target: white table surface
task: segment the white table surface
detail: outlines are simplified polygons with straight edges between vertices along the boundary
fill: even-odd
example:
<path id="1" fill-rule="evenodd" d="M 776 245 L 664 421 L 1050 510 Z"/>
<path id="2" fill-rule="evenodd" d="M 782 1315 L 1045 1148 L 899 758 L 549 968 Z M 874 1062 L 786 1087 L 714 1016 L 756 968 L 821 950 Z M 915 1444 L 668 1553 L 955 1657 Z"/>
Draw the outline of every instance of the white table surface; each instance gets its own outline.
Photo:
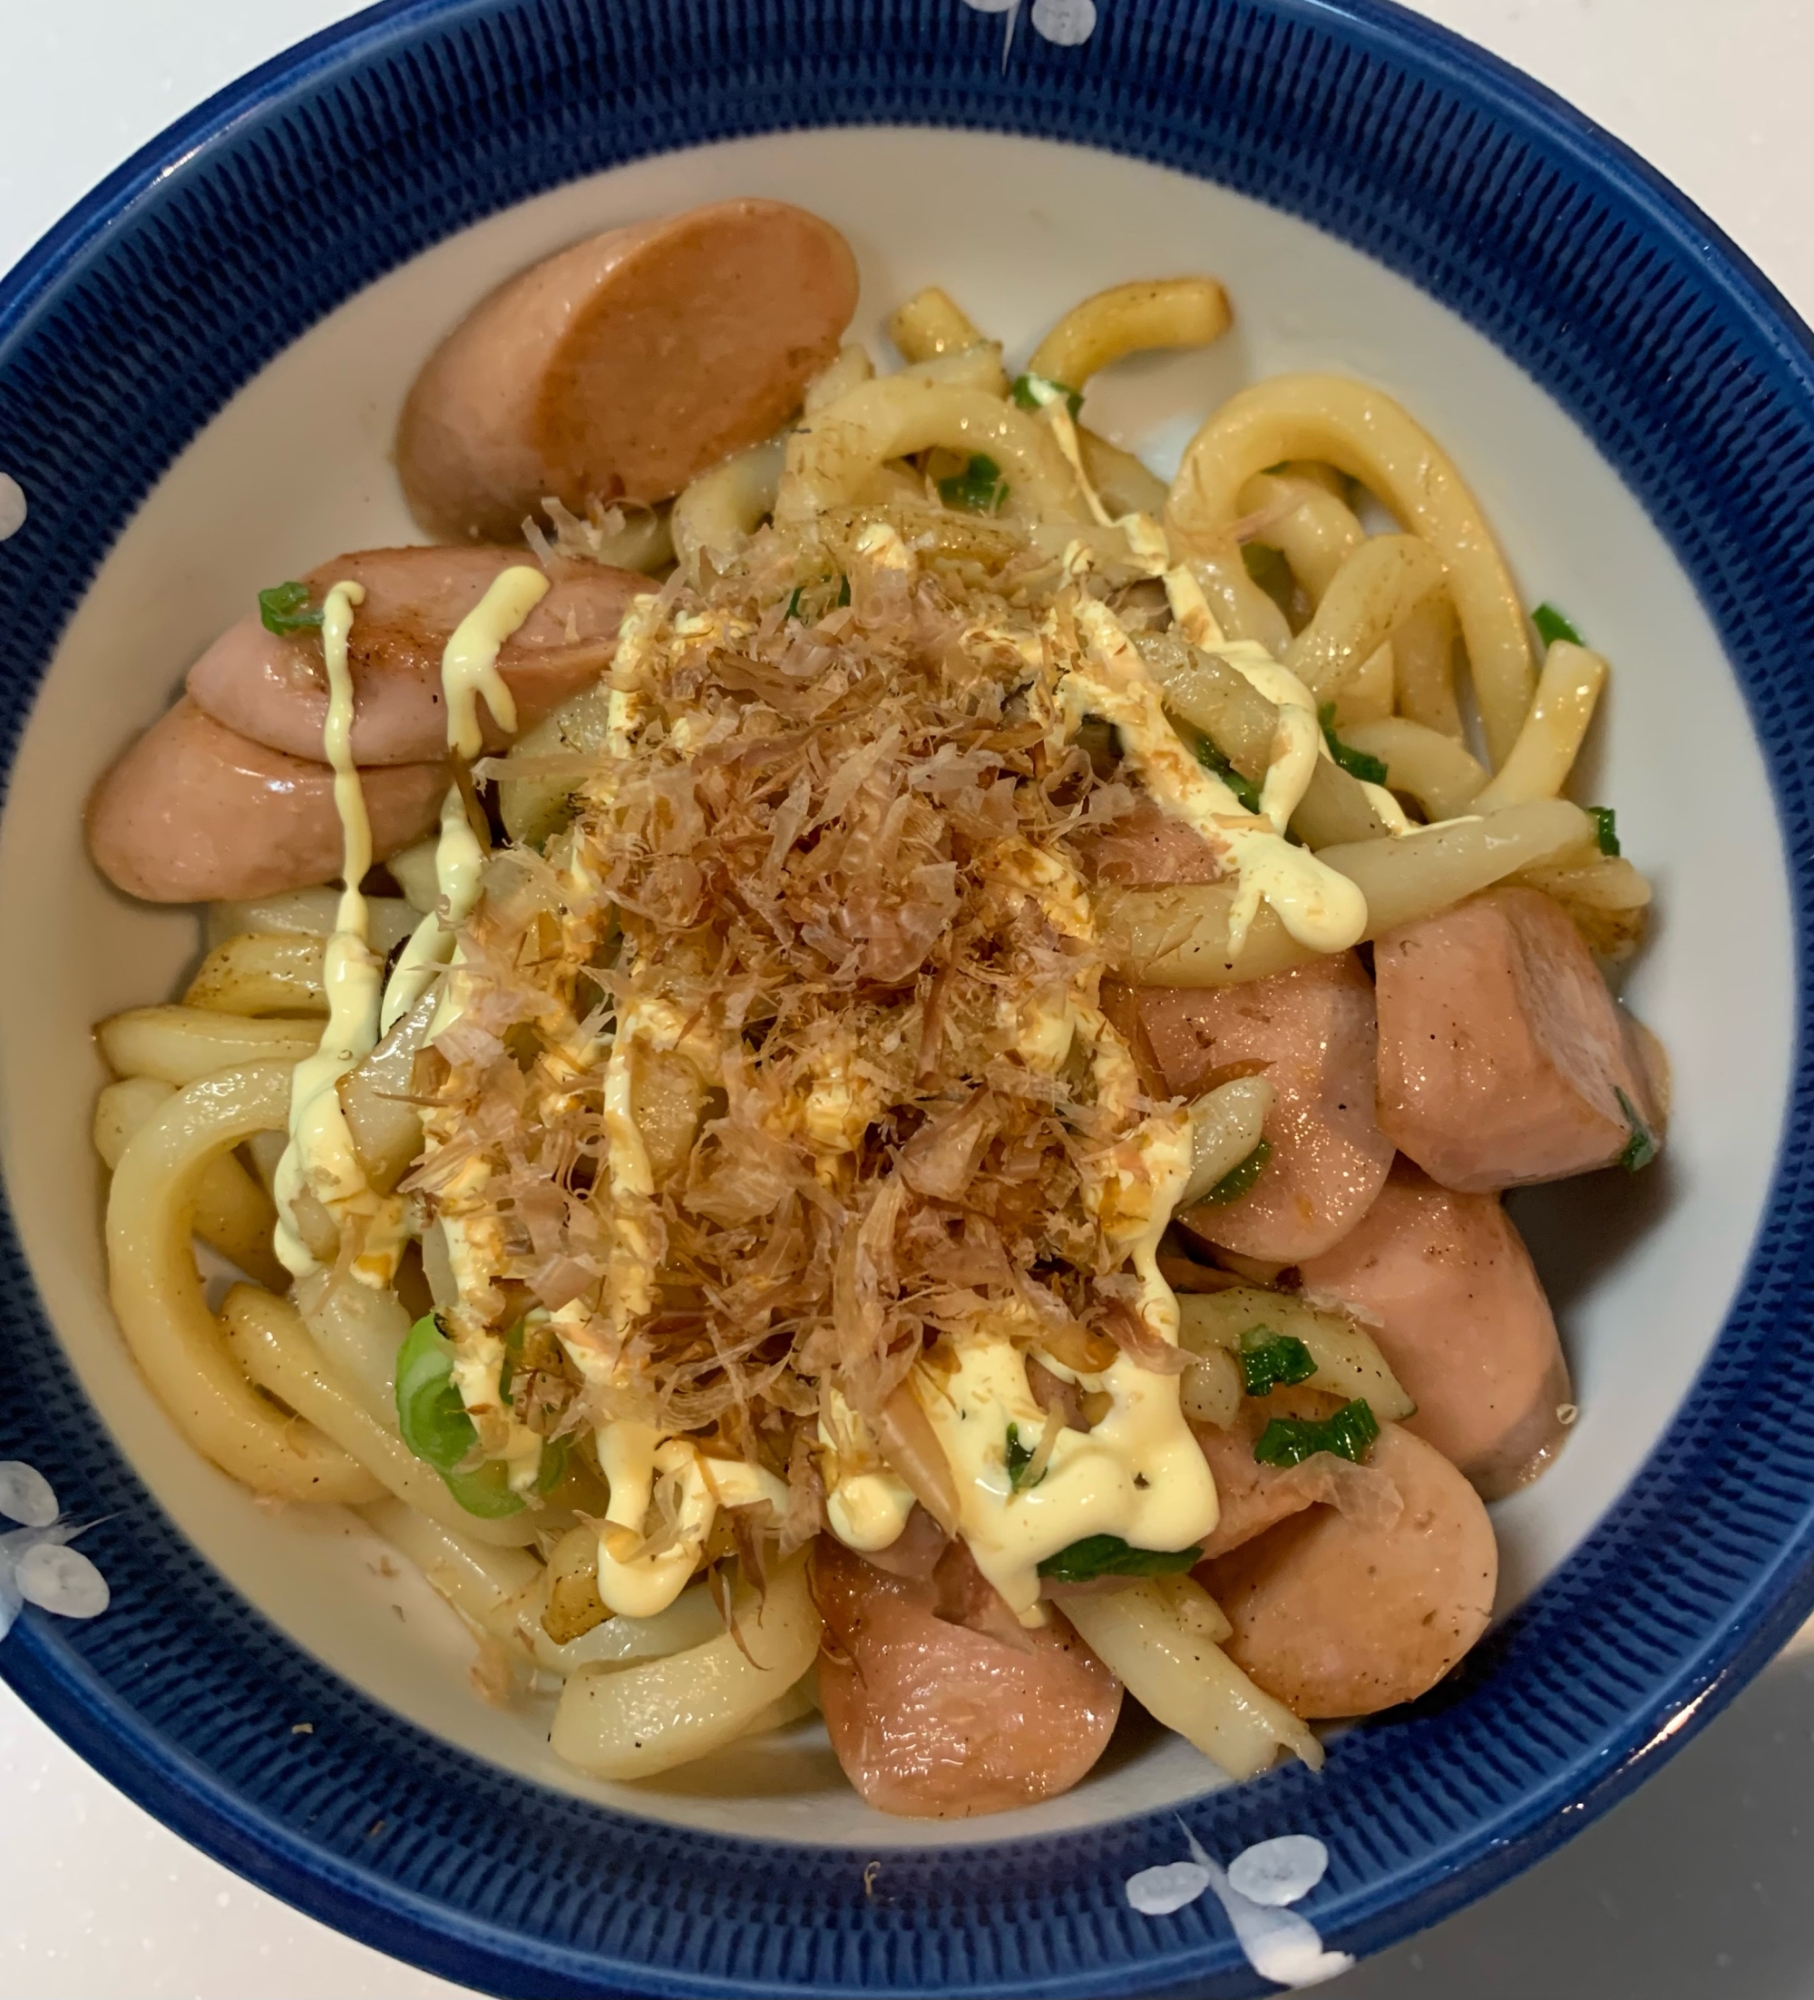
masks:
<path id="1" fill-rule="evenodd" d="M 1809 1894 L 1814 1825 L 1814 1623 L 1766 1675 L 1641 1792 L 1545 1863 L 1464 1914 L 1367 1964 L 1328 1990 L 1347 2000 L 1704 2000 L 1814 2000 L 1814 1895 Z M 2 1687 L 0 1694 L 0 2000 L 248 2000 L 426 2000 L 463 1991 L 335 1935 L 193 1851 L 91 1773 Z M 1649 158 L 1712 216 L 1814 320 L 1814 245 L 1806 194 L 1814 164 L 1814 0 L 1415 0 L 1420 9 L 1534 73 Z M 0 10 L 0 269 L 9 265 L 86 189 L 172 118 L 285 45 L 357 10 L 333 0 L 12 0 Z"/>

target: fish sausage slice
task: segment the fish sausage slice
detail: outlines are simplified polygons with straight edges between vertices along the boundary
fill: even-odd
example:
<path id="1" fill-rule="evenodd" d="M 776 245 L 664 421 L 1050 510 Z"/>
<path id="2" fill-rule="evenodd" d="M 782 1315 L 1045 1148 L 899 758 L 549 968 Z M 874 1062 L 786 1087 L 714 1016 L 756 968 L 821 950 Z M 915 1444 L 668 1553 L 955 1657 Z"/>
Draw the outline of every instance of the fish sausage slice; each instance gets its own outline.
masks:
<path id="1" fill-rule="evenodd" d="M 318 606 L 336 581 L 358 581 L 367 592 L 354 614 L 347 650 L 356 699 L 351 748 L 361 766 L 404 764 L 445 757 L 446 721 L 441 685 L 442 652 L 457 626 L 505 568 L 537 565 L 525 550 L 421 547 L 362 551 L 320 566 L 303 579 Z M 292 756 L 323 762 L 327 691 L 319 634 L 274 636 L 254 611 L 224 632 L 191 668 L 186 688 L 197 705 L 226 727 Z M 622 615 L 633 597 L 653 587 L 641 574 L 582 562 L 556 561 L 547 567 L 552 587 L 499 654 L 498 667 L 516 700 L 519 733 L 599 678 L 610 660 Z M 481 702 L 479 713 L 488 749 L 509 741 Z"/>
<path id="2" fill-rule="evenodd" d="M 1138 1002 L 1149 1045 L 1170 1092 L 1193 1097 L 1230 1076 L 1261 1073 L 1273 1083 L 1276 1098 L 1263 1130 L 1272 1154 L 1250 1193 L 1221 1205 L 1199 1205 L 1178 1218 L 1185 1228 L 1215 1246 L 1277 1267 L 1315 1256 L 1340 1240 L 1370 1207 L 1390 1167 L 1393 1147 L 1377 1126 L 1374 1105 L 1375 1033 L 1373 987 L 1353 953 L 1343 953 L 1245 985 L 1216 989 L 1141 989 Z"/>
<path id="3" fill-rule="evenodd" d="M 1244 1397 L 1236 1421 L 1225 1427 L 1191 1426 L 1213 1476 L 1220 1505 L 1217 1527 L 1202 1545 L 1206 1558 L 1214 1559 L 1248 1542 L 1327 1495 L 1312 1478 L 1304 1478 L 1302 1467 L 1284 1468 L 1261 1463 L 1253 1457 L 1256 1442 L 1274 1416 L 1321 1419 L 1340 1406 L 1340 1398 L 1320 1391 L 1297 1387 L 1276 1390 L 1264 1397 Z"/>
<path id="4" fill-rule="evenodd" d="M 174 903 L 246 899 L 329 882 L 342 867 L 342 835 L 329 767 L 285 755 L 226 729 L 184 698 L 134 744 L 101 780 L 88 806 L 89 850 L 102 873 L 127 893 L 150 901 Z M 361 773 L 378 860 L 424 837 L 434 827 L 450 778 L 445 764 L 414 763 Z"/>
<path id="5" fill-rule="evenodd" d="M 1461 1192 L 1483 1192 L 1575 1175 L 1614 1163 L 1632 1139 L 1632 1122 L 1619 1102 L 1620 1091 L 1649 1127 L 1661 1124 L 1643 1077 L 1631 1059 L 1619 1011 L 1573 922 L 1556 902 L 1536 890 L 1503 887 L 1380 938 L 1375 948 L 1379 1028 L 1378 1115 L 1382 1130 L 1436 1180 Z"/>
<path id="6" fill-rule="evenodd" d="M 1140 887 L 1215 883 L 1225 878 L 1226 870 L 1220 856 L 1196 829 L 1143 797 L 1133 810 L 1078 841 L 1084 860 L 1093 880 L 1106 885 Z"/>
<path id="7" fill-rule="evenodd" d="M 1383 1355 L 1418 1408 L 1405 1427 L 1444 1454 L 1490 1500 L 1531 1480 L 1555 1453 L 1565 1433 L 1561 1412 L 1571 1401 L 1569 1375 L 1549 1305 L 1522 1239 L 1497 1197 L 1446 1191 L 1401 1158 L 1368 1215 L 1340 1245 L 1300 1267 L 1302 1290 L 1311 1302 L 1341 1305 L 1368 1321 Z"/>
<path id="8" fill-rule="evenodd" d="M 1451 1670 L 1487 1628 L 1496 1587 L 1498 1560 L 1493 1530 L 1481 1499 L 1440 1453 L 1394 1424 L 1386 1424 L 1370 1455 L 1369 1466 L 1392 1480 L 1403 1503 L 1393 1526 L 1363 1526 L 1332 1507 L 1319 1506 L 1297 1515 L 1197 1572 L 1234 1627 L 1223 1649 L 1258 1685 L 1307 1720 L 1367 1715 L 1423 1695 Z"/>
<path id="9" fill-rule="evenodd" d="M 475 308 L 434 353 L 413 385 L 401 421 L 396 455 L 407 501 L 429 535 L 453 541 L 513 539 L 546 495 L 582 512 L 589 498 L 659 501 L 726 457 L 771 437 L 800 407 L 805 384 L 833 360 L 856 305 L 858 278 L 850 246 L 828 223 L 786 203 L 748 199 L 722 202 L 589 238 L 510 279 Z"/>
<path id="10" fill-rule="evenodd" d="M 936 1586 L 887 1574 L 823 1535 L 813 1557 L 814 1594 L 826 1623 L 819 1673 L 820 1695 L 830 1739 L 845 1773 L 868 1804 L 900 1816 L 956 1819 L 1009 1810 L 1067 1790 L 1087 1773 L 1106 1746 L 1119 1712 L 1122 1687 L 1059 1614 L 1012 1645 L 935 1616 Z"/>

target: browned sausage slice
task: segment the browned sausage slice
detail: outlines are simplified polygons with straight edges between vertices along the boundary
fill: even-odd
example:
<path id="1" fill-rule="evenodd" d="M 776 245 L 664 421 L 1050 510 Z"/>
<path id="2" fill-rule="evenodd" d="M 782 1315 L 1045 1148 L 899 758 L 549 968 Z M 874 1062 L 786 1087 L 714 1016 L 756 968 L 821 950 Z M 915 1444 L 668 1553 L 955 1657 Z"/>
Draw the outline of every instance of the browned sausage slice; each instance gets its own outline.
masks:
<path id="1" fill-rule="evenodd" d="M 361 766 L 403 764 L 445 757 L 446 723 L 441 687 L 442 653 L 454 630 L 505 568 L 536 565 L 524 550 L 421 547 L 362 551 L 319 566 L 304 579 L 317 605 L 336 581 L 354 580 L 367 590 L 349 633 L 348 659 L 356 693 L 352 751 Z M 187 684 L 190 697 L 218 722 L 288 755 L 322 762 L 327 693 L 319 635 L 273 636 L 255 611 L 228 629 L 191 668 Z M 638 573 L 580 562 L 550 564 L 551 589 L 499 653 L 499 670 L 517 700 L 519 730 L 526 729 L 599 677 L 609 661 L 622 615 L 632 598 L 652 585 Z M 498 749 L 508 740 L 481 703 L 487 746 Z"/>
<path id="2" fill-rule="evenodd" d="M 589 498 L 663 500 L 721 459 L 771 436 L 799 408 L 805 384 L 833 360 L 856 305 L 858 278 L 850 247 L 828 223 L 786 203 L 747 199 L 722 202 L 589 238 L 510 279 L 475 308 L 431 357 L 410 391 L 398 437 L 398 464 L 409 505 L 430 535 L 451 540 L 513 540 L 524 518 L 551 494 L 581 512 Z"/>
<path id="3" fill-rule="evenodd" d="M 819 1674 L 820 1694 L 831 1743 L 847 1776 L 868 1804 L 901 1816 L 956 1819 L 1012 1809 L 1064 1791 L 1081 1779 L 1101 1755 L 1120 1711 L 1121 1686 L 1058 1613 L 1016 1645 L 938 1618 L 936 1586 L 886 1574 L 823 1535 L 814 1555 L 814 1594 L 826 1622 Z"/>
<path id="4" fill-rule="evenodd" d="M 284 755 L 227 730 L 184 698 L 136 742 L 101 780 L 89 804 L 87 826 L 90 853 L 103 873 L 125 892 L 151 901 L 175 903 L 253 897 L 332 881 L 342 866 L 342 838 L 329 767 Z M 449 781 L 446 765 L 419 762 L 361 773 L 376 857 L 381 859 L 423 837 L 434 826 Z"/>
<path id="5" fill-rule="evenodd" d="M 1354 955 L 1346 952 L 1245 985 L 1209 990 L 1141 989 L 1137 1001 L 1148 1044 L 1170 1091 L 1192 1097 L 1232 1075 L 1264 1074 L 1275 1086 L 1275 1102 L 1264 1129 L 1272 1155 L 1249 1194 L 1219 1206 L 1200 1205 L 1178 1218 L 1187 1229 L 1220 1248 L 1276 1265 L 1296 1263 L 1334 1245 L 1366 1212 L 1387 1175 L 1394 1149 L 1378 1128 L 1374 1107 L 1375 1029 L 1372 985 Z"/>
<path id="6" fill-rule="evenodd" d="M 1535 890 L 1503 887 L 1380 938 L 1375 947 L 1379 1033 L 1378 1116 L 1386 1134 L 1438 1182 L 1464 1192 L 1483 1192 L 1577 1174 L 1614 1163 L 1632 1139 L 1633 1127 L 1619 1096 L 1653 1129 L 1661 1120 L 1628 1050 L 1621 1016 L 1574 924 L 1557 903 Z"/>
<path id="7" fill-rule="evenodd" d="M 1329 1506 L 1299 1514 L 1199 1571 L 1234 1628 L 1224 1649 L 1258 1685 L 1308 1720 L 1365 1715 L 1418 1697 L 1443 1677 L 1478 1639 L 1488 1624 L 1497 1580 L 1497 1544 L 1484 1506 L 1471 1487 L 1440 1454 L 1396 1425 L 1385 1425 L 1368 1461 L 1395 1484 L 1404 1505 L 1392 1528 L 1365 1527 Z"/>
<path id="8" fill-rule="evenodd" d="M 1560 1413 L 1570 1401 L 1569 1376 L 1548 1302 L 1521 1237 L 1496 1196 L 1458 1194 L 1437 1186 L 1402 1159 L 1366 1217 L 1339 1246 L 1300 1267 L 1306 1297 L 1347 1307 L 1369 1321 L 1388 1364 L 1419 1407 L 1405 1426 L 1449 1458 L 1489 1498 L 1497 1498 L 1532 1479 L 1560 1446 L 1565 1427 Z"/>

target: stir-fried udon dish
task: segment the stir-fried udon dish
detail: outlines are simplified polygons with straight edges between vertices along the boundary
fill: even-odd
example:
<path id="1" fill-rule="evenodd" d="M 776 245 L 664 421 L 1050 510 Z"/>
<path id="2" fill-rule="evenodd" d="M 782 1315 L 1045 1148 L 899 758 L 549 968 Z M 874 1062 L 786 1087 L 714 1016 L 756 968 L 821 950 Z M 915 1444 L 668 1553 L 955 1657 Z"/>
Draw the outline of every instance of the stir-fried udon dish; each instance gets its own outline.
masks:
<path id="1" fill-rule="evenodd" d="M 1233 310 L 1213 277 L 1160 277 L 1086 298 L 1010 374 L 1000 343 L 939 289 L 900 304 L 886 356 L 849 343 L 857 270 L 839 234 L 796 208 L 730 201 L 583 241 L 495 290 L 429 356 L 402 411 L 396 463 L 424 540 L 245 581 L 245 614 L 189 665 L 182 695 L 98 784 L 87 825 L 96 865 L 131 897 L 204 907 L 205 945 L 182 993 L 99 1024 L 111 1296 L 136 1365 L 195 1449 L 260 1497 L 358 1512 L 449 1599 L 473 1632 L 475 1696 L 549 1714 L 555 1753 L 600 1779 L 644 1779 L 817 1711 L 850 1783 L 885 1812 L 953 1818 L 1017 1807 L 1075 1785 L 1103 1752 L 1127 1696 L 1236 1780 L 1322 1752 L 1313 1724 L 1404 1704 L 1449 1674 L 1488 1627 L 1498 1570 L 1489 1503 L 1542 1473 L 1577 1414 L 1550 1305 L 1501 1195 L 1524 1184 L 1645 1166 L 1662 1142 L 1667 1064 L 1606 983 L 1641 942 L 1649 894 L 1604 808 L 1563 796 L 1609 668 L 1555 608 L 1529 613 L 1460 470 L 1405 410 L 1364 382 L 1307 374 L 1257 382 L 1205 417 L 1170 483 L 1089 425 L 1091 378 L 1132 352 L 1216 341 Z"/>

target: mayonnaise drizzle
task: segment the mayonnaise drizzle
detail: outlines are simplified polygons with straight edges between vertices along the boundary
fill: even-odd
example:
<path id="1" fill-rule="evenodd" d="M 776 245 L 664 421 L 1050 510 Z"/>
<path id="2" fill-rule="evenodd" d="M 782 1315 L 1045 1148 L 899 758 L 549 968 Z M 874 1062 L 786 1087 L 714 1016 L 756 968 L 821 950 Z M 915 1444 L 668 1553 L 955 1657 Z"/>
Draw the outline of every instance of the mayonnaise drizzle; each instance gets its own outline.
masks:
<path id="1" fill-rule="evenodd" d="M 330 693 L 323 745 L 334 774 L 334 797 L 343 835 L 343 886 L 334 931 L 325 945 L 323 978 L 330 1011 L 316 1053 L 297 1064 L 292 1076 L 288 1141 L 273 1180 L 278 1215 L 273 1248 L 291 1275 L 303 1278 L 322 1268 L 300 1233 L 295 1205 L 305 1192 L 341 1213 L 371 1196 L 338 1096 L 338 1085 L 377 1044 L 382 968 L 369 946 L 369 912 L 359 886 L 372 863 L 371 830 L 350 743 L 355 701 L 347 655 L 354 608 L 364 601 L 364 588 L 346 580 L 330 588 L 323 606 L 322 639 Z M 356 1275 L 374 1284 L 387 1283 L 389 1274 L 372 1275 L 355 1267 Z"/>
<path id="2" fill-rule="evenodd" d="M 1359 941 L 1367 921 L 1365 899 L 1357 885 L 1286 840 L 1270 818 L 1248 814 L 1226 784 L 1197 761 L 1164 714 L 1160 692 L 1118 620 L 1104 604 L 1086 597 L 1077 602 L 1074 615 L 1086 649 L 1064 678 L 1063 698 L 1077 721 L 1090 712 L 1116 726 L 1123 752 L 1162 809 L 1186 821 L 1229 861 L 1238 884 L 1228 923 L 1229 951 L 1237 953 L 1263 899 L 1274 908 L 1290 936 L 1315 952 L 1336 953 Z"/>
<path id="3" fill-rule="evenodd" d="M 982 1327 L 952 1342 L 956 1368 L 940 1376 L 923 1365 L 909 1378 L 956 1478 L 961 1535 L 981 1571 L 1026 1626 L 1041 1623 L 1039 1563 L 1075 1542 L 1096 1534 L 1115 1534 L 1136 1547 L 1172 1551 L 1189 1547 L 1213 1532 L 1220 1514 L 1214 1479 L 1181 1411 L 1179 1377 L 1150 1371 L 1123 1355 L 1098 1374 L 1080 1375 L 1041 1351 L 1037 1356 L 1051 1373 L 1110 1398 L 1110 1409 L 1087 1431 L 1059 1430 L 1041 1480 L 1016 1492 L 1007 1463 L 1008 1425 L 1026 1450 L 1040 1437 L 1047 1419 L 1028 1386 L 1025 1351 L 1001 1328 Z M 1146 1211 L 1130 1250 L 1140 1289 L 1140 1315 L 1159 1338 L 1175 1345 L 1178 1325 L 1177 1303 L 1156 1266 L 1157 1245 L 1189 1174 L 1188 1118 L 1162 1114 L 1144 1121 L 1132 1138 L 1119 1192 Z M 1101 1034 L 1096 1047 L 1107 1062 L 1123 1056 L 1111 1037 Z"/>
<path id="4" fill-rule="evenodd" d="M 515 700 L 496 666 L 498 655 L 550 588 L 547 576 L 538 569 L 519 565 L 501 572 L 452 634 L 444 650 L 441 671 L 449 751 L 471 761 L 484 743 L 476 707 L 481 696 L 502 728 L 515 731 Z M 461 788 L 454 785 L 443 799 L 435 859 L 439 906 L 412 934 L 386 988 L 380 1022 L 384 1032 L 407 1013 L 454 956 L 453 928 L 468 917 L 477 903 L 485 854 L 470 824 Z M 431 1037 L 450 1023 L 454 1010 L 445 992 L 430 1032 Z"/>

